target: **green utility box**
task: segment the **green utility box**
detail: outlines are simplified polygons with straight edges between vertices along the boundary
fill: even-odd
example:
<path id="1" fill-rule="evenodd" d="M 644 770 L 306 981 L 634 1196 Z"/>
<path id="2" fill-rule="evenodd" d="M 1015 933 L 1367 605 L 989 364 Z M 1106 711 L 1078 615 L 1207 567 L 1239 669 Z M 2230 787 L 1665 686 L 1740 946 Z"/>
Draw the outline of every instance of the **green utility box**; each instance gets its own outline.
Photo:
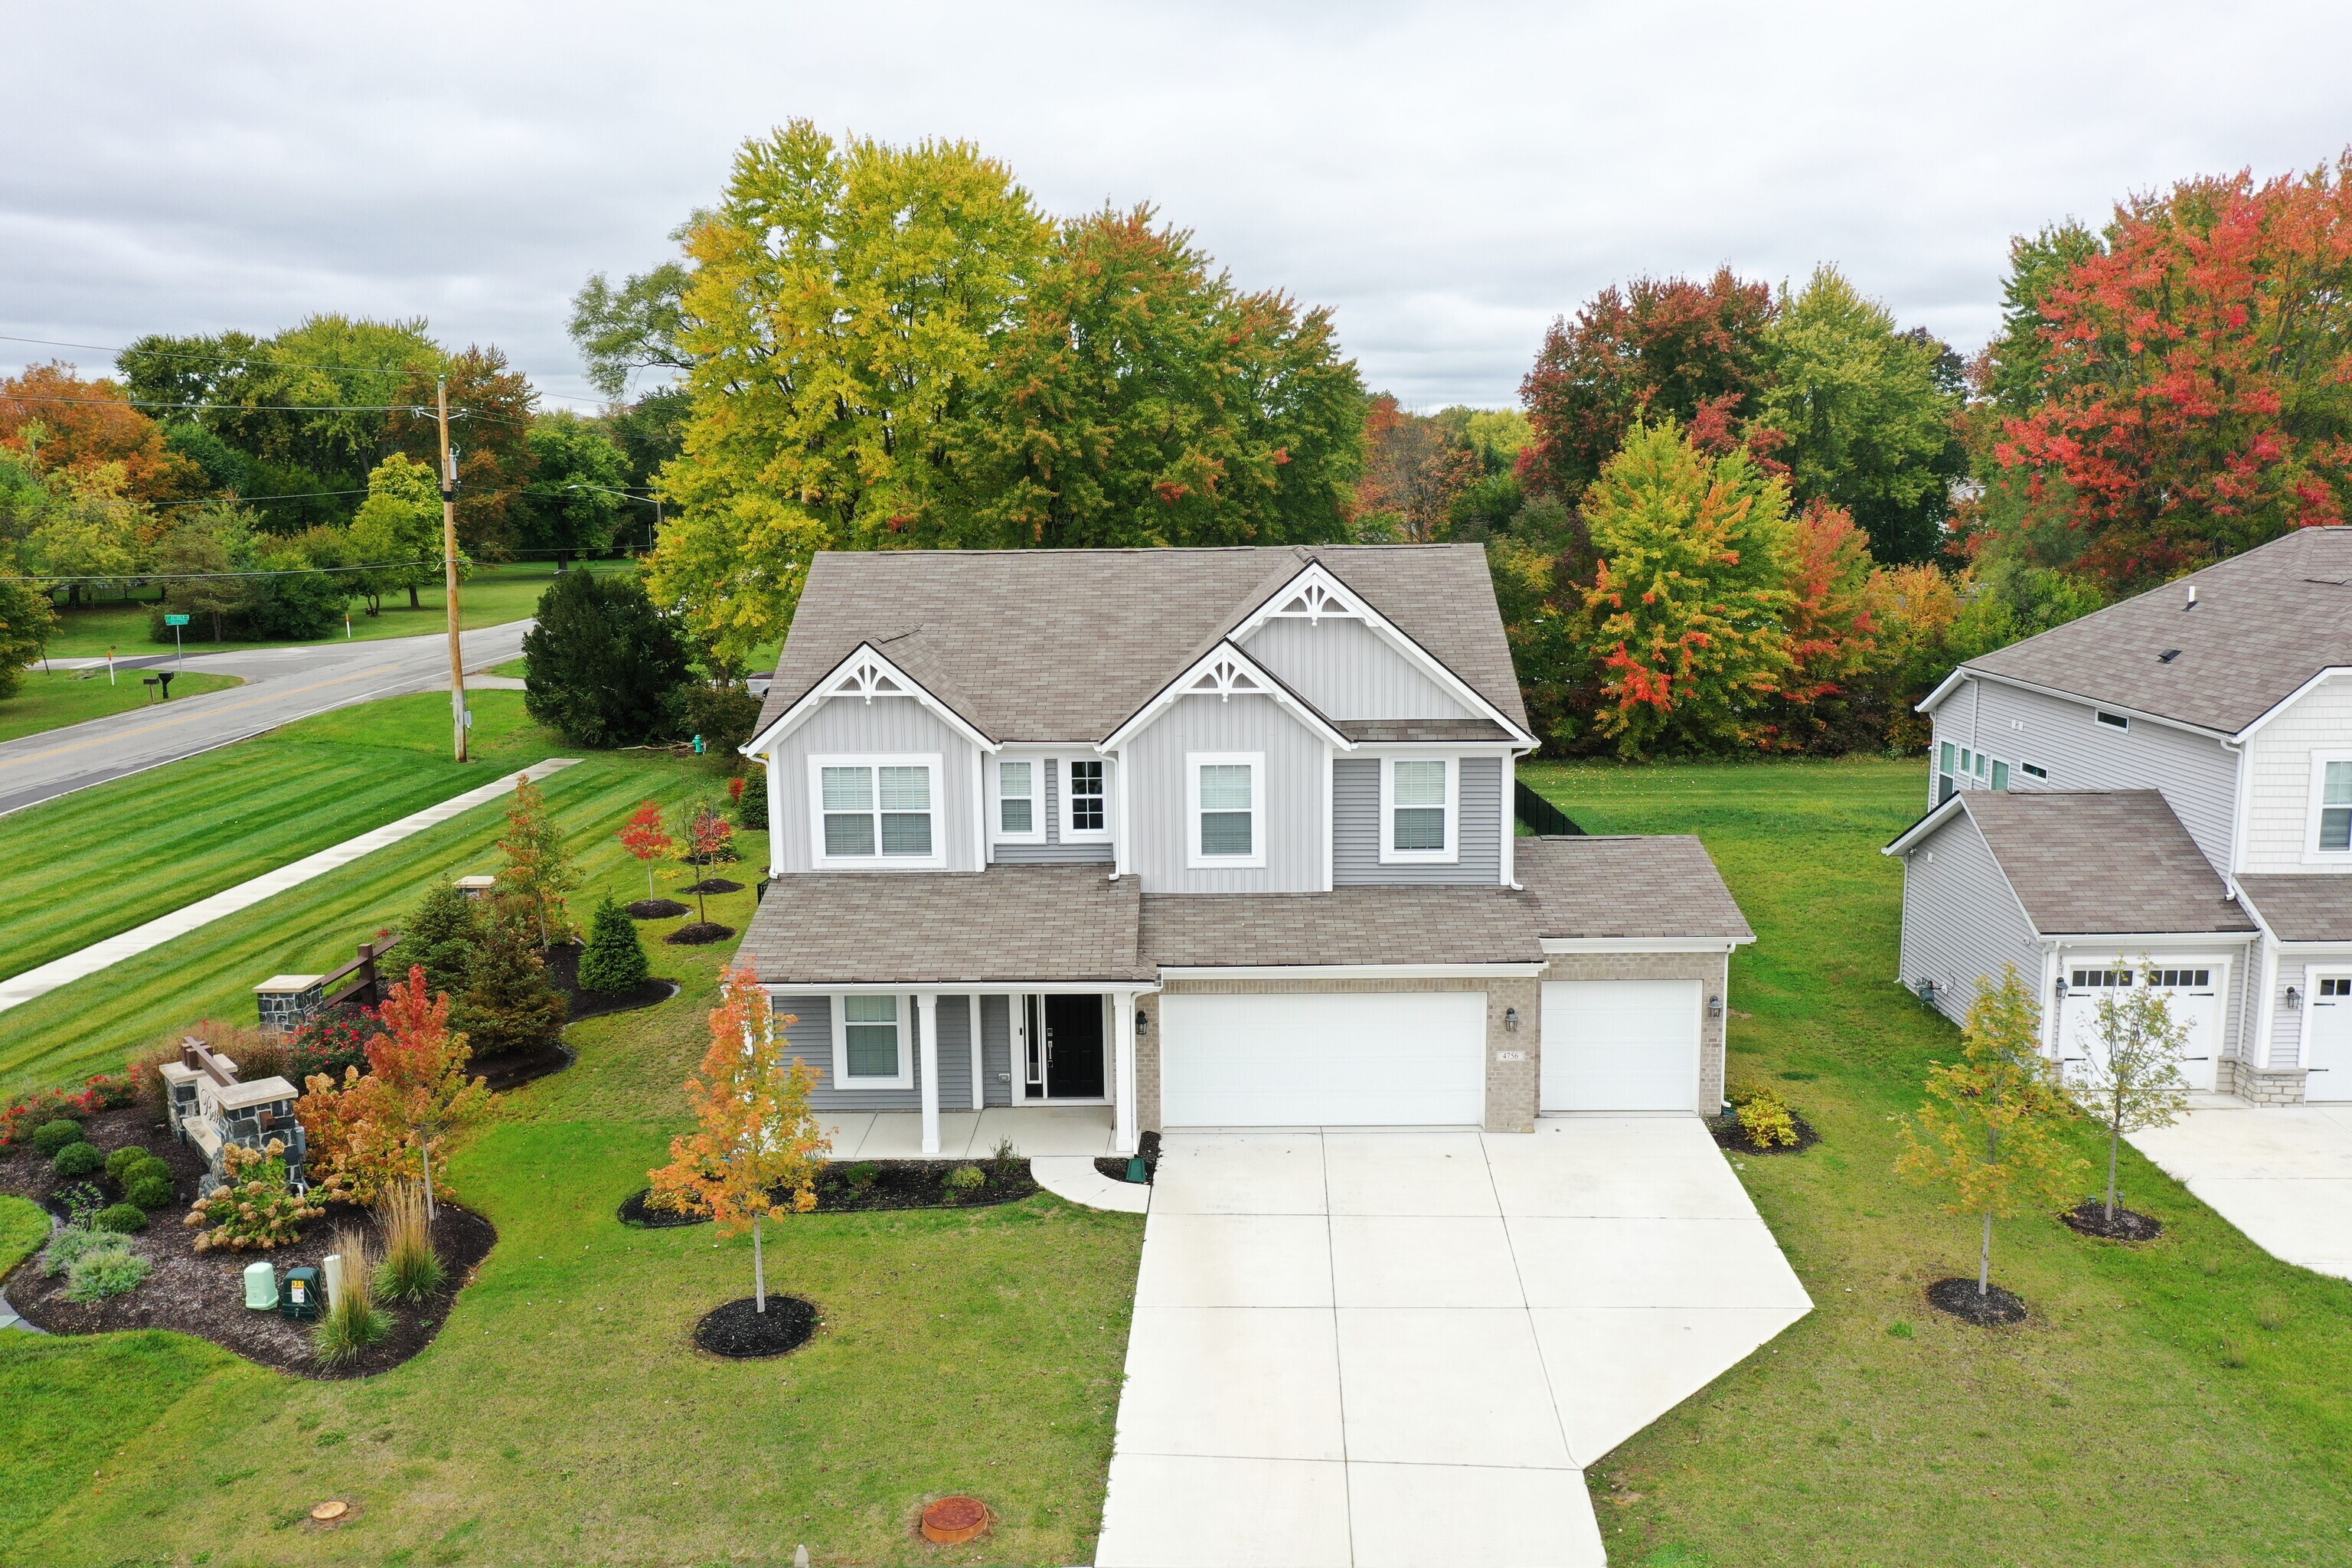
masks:
<path id="1" fill-rule="evenodd" d="M 283 1315 L 289 1320 L 308 1321 L 316 1320 L 324 1309 L 324 1294 L 320 1271 L 316 1267 L 303 1266 L 290 1269 L 286 1277 L 284 1297 L 279 1308 Z"/>
<path id="2" fill-rule="evenodd" d="M 267 1261 L 257 1261 L 246 1267 L 243 1274 L 245 1289 L 245 1304 L 249 1310 L 268 1310 L 276 1309 L 278 1304 L 278 1291 L 274 1266 Z"/>

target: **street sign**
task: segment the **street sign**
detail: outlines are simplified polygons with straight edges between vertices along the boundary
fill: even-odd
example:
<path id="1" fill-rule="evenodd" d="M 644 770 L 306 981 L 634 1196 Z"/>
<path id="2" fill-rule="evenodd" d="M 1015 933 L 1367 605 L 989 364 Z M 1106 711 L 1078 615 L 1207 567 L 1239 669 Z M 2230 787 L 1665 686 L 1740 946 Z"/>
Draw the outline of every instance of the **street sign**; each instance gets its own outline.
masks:
<path id="1" fill-rule="evenodd" d="M 169 626 L 184 626 L 190 624 L 190 616 L 183 614 L 178 615 L 167 614 L 164 618 L 165 625 Z"/>

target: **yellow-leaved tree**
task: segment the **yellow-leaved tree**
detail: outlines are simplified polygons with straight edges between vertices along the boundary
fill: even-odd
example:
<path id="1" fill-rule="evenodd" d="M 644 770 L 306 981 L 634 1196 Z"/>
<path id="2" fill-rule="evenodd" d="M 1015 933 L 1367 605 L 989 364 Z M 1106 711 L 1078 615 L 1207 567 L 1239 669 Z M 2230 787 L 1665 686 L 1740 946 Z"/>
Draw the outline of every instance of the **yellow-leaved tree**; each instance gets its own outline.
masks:
<path id="1" fill-rule="evenodd" d="M 723 1236 L 751 1230 L 754 1242 L 755 1311 L 766 1311 L 762 1222 L 771 1215 L 809 1212 L 815 1207 L 814 1174 L 829 1145 L 809 1104 L 814 1078 L 797 1057 L 785 1063 L 783 1027 L 795 1020 L 773 1016 L 767 994 L 748 967 L 730 969 L 721 975 L 721 1005 L 709 1015 L 712 1042 L 698 1073 L 684 1085 L 699 1125 L 695 1134 L 672 1139 L 670 1163 L 649 1173 L 655 1205 L 713 1217 Z"/>

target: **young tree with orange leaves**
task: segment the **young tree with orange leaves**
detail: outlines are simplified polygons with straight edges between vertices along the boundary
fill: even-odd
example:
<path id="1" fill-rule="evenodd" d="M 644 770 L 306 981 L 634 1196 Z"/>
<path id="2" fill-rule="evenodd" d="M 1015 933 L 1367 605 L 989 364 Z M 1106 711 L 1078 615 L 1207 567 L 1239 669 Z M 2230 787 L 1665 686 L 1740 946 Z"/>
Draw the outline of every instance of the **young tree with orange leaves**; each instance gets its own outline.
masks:
<path id="1" fill-rule="evenodd" d="M 628 853 L 645 864 L 648 879 L 648 900 L 656 897 L 653 865 L 655 861 L 667 858 L 676 842 L 665 828 L 662 808 L 658 802 L 649 800 L 642 803 L 617 836 Z"/>
<path id="2" fill-rule="evenodd" d="M 395 984 L 376 1014 L 381 1030 L 363 1044 L 371 1070 L 364 1077 L 349 1068 L 340 1091 L 325 1075 L 311 1076 L 296 1110 L 326 1170 L 331 1191 L 362 1203 L 413 1166 L 424 1181 L 428 1214 L 436 1210 L 431 1170 L 432 1144 L 478 1119 L 489 1104 L 485 1080 L 465 1076 L 470 1054 L 467 1037 L 448 1028 L 449 997 L 429 994 L 423 965 L 413 965 L 405 981 Z"/>
<path id="3" fill-rule="evenodd" d="M 1874 717 L 1857 711 L 1858 690 L 1875 658 L 1878 633 L 1873 589 L 1874 563 L 1867 536 L 1843 508 L 1818 500 L 1807 505 L 1791 523 L 1787 553 L 1787 585 L 1792 601 L 1783 623 L 1790 668 L 1781 679 L 1771 750 L 1836 752 L 1872 740 L 1863 731 Z"/>
<path id="4" fill-rule="evenodd" d="M 648 1173 L 656 1205 L 712 1217 L 726 1237 L 751 1230 L 754 1243 L 755 1311 L 765 1313 L 763 1223 L 769 1215 L 811 1212 L 816 1205 L 814 1177 L 829 1146 L 809 1105 L 814 1078 L 796 1056 L 785 1066 L 782 1027 L 796 1020 L 773 1016 L 768 994 L 748 967 L 729 970 L 721 975 L 721 1005 L 709 1014 L 711 1044 L 698 1072 L 684 1085 L 699 1125 L 696 1133 L 671 1141 L 671 1163 Z"/>
<path id="5" fill-rule="evenodd" d="M 541 945 L 571 940 L 572 932 L 565 896 L 578 882 L 542 793 L 529 777 L 519 778 L 509 809 L 507 833 L 498 845 L 508 859 L 497 874 L 493 899 L 502 917 L 529 926 L 535 924 Z"/>

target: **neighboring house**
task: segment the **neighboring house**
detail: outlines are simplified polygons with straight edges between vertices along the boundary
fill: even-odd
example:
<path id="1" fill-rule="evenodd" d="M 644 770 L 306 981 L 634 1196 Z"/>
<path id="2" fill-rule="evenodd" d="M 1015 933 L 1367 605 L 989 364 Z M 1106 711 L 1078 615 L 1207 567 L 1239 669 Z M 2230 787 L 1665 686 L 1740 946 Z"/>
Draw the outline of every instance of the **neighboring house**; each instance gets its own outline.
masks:
<path id="1" fill-rule="evenodd" d="M 1983 981 L 2012 963 L 2043 1001 L 2047 1046 L 2063 1059 L 2081 1058 L 2098 996 L 2120 986 L 2162 988 L 2191 1033 L 2182 1067 L 2192 1086 L 2268 1102 L 2352 1100 L 2352 528 L 2305 529 L 2160 588 L 1961 666 L 1921 706 L 1934 722 L 1927 814 L 1886 847 L 1906 862 L 1902 978 L 1958 1020 Z"/>
<path id="2" fill-rule="evenodd" d="M 772 873 L 740 952 L 775 998 L 824 1110 L 920 1110 L 925 1150 L 938 1148 L 938 1114 L 1004 1105 L 1108 1104 L 1119 1150 L 1160 1126 L 1454 1125 L 1525 1130 L 1549 1110 L 1711 1111 L 1720 1104 L 1727 954 L 1752 935 L 1696 840 L 1516 837 L 1515 762 L 1534 748 L 1481 549 L 1430 547 L 823 553 L 814 561 L 750 753 L 766 765 Z"/>

